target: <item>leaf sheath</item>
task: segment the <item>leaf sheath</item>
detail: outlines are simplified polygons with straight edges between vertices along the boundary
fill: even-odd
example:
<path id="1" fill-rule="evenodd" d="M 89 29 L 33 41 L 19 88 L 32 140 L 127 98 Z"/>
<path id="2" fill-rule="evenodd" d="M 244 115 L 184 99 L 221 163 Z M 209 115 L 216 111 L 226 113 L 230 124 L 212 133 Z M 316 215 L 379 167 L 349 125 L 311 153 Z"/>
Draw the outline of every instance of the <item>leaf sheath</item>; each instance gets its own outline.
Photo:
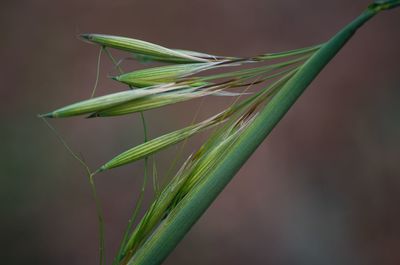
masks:
<path id="1" fill-rule="evenodd" d="M 307 61 L 300 69 L 282 88 L 271 100 L 248 128 L 246 128 L 238 140 L 228 152 L 220 164 L 200 183 L 193 188 L 180 202 L 155 231 L 152 235 L 135 254 L 128 263 L 130 265 L 153 265 L 160 264 L 169 254 L 206 210 L 218 195 L 230 181 L 236 173 L 268 135 L 295 102 L 297 99 L 322 70 L 351 37 L 355 32 L 361 26 L 380 10 L 369 8 L 357 18 L 338 33 Z"/>

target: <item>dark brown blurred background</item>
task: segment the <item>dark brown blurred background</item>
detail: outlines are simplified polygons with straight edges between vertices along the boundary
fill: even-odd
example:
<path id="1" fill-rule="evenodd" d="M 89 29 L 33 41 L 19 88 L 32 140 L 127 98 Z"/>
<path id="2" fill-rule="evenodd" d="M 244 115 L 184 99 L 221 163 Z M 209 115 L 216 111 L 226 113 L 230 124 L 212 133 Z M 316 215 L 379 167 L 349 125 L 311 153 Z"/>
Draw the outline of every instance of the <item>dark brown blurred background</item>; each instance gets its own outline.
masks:
<path id="1" fill-rule="evenodd" d="M 370 2 L 361 0 L 347 1 L 210 0 L 196 1 L 173 0 L 165 1 L 134 0 L 94 1 L 2 1 L 0 23 L 2 35 L 0 52 L 2 60 L 0 98 L 1 123 L 0 192 L 1 211 L 0 228 L 0 260 L 2 264 L 97 264 L 97 221 L 88 183 L 81 169 L 36 115 L 89 96 L 94 82 L 98 49 L 77 39 L 79 33 L 91 32 L 130 36 L 171 47 L 202 51 L 217 54 L 242 56 L 297 48 L 323 42 L 356 16 Z M 374 264 L 393 265 L 400 264 L 400 214 L 399 210 L 400 174 L 400 67 L 400 9 L 377 16 L 360 31 L 321 74 L 168 259 L 164 264 L 270 264 L 275 265 L 298 264 Z M 141 142 L 142 136 L 139 117 L 133 115 L 126 117 L 87 120 L 79 118 L 52 121 L 75 150 L 82 153 L 89 164 L 96 166 L 129 147 Z M 142 179 L 142 164 L 139 162 L 97 177 L 98 188 L 105 209 L 107 258 L 109 264 L 117 247 Z M 188 124 L 199 107 L 200 100 L 146 112 L 151 138 Z M 121 87 L 106 78 L 113 69 L 105 57 L 102 65 L 99 93 L 111 92 Z M 206 99 L 200 110 L 200 118 L 206 118 L 232 99 Z M 177 148 L 172 148 L 158 156 L 159 172 L 164 172 Z M 199 141 L 204 137 L 197 137 L 187 151 Z"/>

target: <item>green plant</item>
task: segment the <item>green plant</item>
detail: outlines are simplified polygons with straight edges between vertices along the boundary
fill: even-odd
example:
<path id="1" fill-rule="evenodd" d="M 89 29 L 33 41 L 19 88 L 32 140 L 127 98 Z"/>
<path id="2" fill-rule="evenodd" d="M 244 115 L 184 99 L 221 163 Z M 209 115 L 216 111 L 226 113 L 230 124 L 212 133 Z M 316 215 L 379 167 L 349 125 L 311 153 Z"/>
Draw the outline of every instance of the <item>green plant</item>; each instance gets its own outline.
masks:
<path id="1" fill-rule="evenodd" d="M 362 25 L 379 12 L 399 6 L 400 0 L 375 1 L 362 14 L 336 34 L 332 39 L 320 45 L 279 53 L 267 54 L 246 58 L 219 56 L 184 50 L 175 50 L 138 40 L 122 37 L 94 34 L 81 35 L 84 40 L 100 45 L 100 55 L 103 50 L 116 65 L 120 74 L 112 79 L 129 86 L 129 90 L 98 97 L 91 98 L 56 110 L 40 116 L 44 118 L 57 118 L 84 115 L 91 117 L 105 117 L 128 114 L 137 112 L 141 113 L 145 135 L 144 143 L 122 153 L 93 171 L 63 143 L 75 157 L 86 169 L 97 205 L 100 227 L 100 235 L 104 235 L 102 213 L 94 183 L 94 175 L 145 158 L 145 175 L 141 194 L 113 264 L 149 265 L 161 263 L 168 255 L 223 189 L 235 174 L 319 73 Z M 220 113 L 208 119 L 151 140 L 147 140 L 147 131 L 143 111 L 201 97 L 214 95 L 238 97 L 232 105 Z M 160 191 L 154 179 L 154 188 L 156 195 L 153 202 L 137 225 L 132 227 L 138 213 L 147 179 L 148 157 L 164 148 L 185 140 L 200 132 L 217 126 L 203 146 L 188 158 L 168 184 Z M 130 53 L 136 60 L 162 62 L 170 65 L 124 73 L 110 52 L 110 48 L 118 49 Z M 231 69 L 240 66 L 248 68 L 216 74 L 203 74 L 216 68 Z M 253 84 L 272 82 L 262 90 L 248 93 Z M 100 238 L 100 263 L 104 263 L 104 237 Z M 246 88 L 240 92 L 232 92 L 228 90 L 241 87 Z M 156 170 L 152 172 L 156 179 Z"/>

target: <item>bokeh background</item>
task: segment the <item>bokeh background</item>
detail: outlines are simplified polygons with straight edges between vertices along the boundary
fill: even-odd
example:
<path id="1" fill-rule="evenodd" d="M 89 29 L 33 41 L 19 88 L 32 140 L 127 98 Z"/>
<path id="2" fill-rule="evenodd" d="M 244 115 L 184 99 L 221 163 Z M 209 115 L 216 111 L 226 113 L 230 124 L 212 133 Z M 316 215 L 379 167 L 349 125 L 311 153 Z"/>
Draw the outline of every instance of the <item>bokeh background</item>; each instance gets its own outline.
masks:
<path id="1" fill-rule="evenodd" d="M 1 32 L 0 147 L 0 259 L 2 264 L 97 264 L 97 221 L 88 183 L 83 171 L 36 115 L 88 97 L 94 84 L 98 48 L 77 39 L 78 33 L 93 32 L 129 36 L 150 41 L 174 48 L 183 48 L 217 54 L 242 56 L 297 48 L 323 42 L 356 16 L 370 2 L 365 0 L 305 1 L 251 0 L 153 1 L 149 0 L 53 1 L 7 1 L 2 1 L 0 10 Z M 360 31 L 320 75 L 167 260 L 164 264 L 342 264 L 372 264 L 393 265 L 400 264 L 400 118 L 400 33 L 400 9 L 377 16 Z M 88 120 L 79 118 L 51 121 L 76 151 L 83 154 L 87 162 L 94 167 L 142 140 L 140 121 L 136 114 L 125 117 Z M 107 258 L 109 264 L 116 249 L 142 181 L 142 162 L 97 176 L 97 185 L 105 211 Z M 188 125 L 197 110 L 201 119 L 207 117 L 224 107 L 231 99 L 211 98 L 146 112 L 151 137 Z M 124 88 L 106 78 L 114 69 L 104 56 L 98 92 L 102 94 Z M 172 156 L 179 149 L 171 148 L 157 157 L 160 174 L 165 172 Z M 204 135 L 194 139 L 186 148 L 188 153 L 204 139 Z M 151 192 L 147 192 L 146 203 L 150 200 Z"/>

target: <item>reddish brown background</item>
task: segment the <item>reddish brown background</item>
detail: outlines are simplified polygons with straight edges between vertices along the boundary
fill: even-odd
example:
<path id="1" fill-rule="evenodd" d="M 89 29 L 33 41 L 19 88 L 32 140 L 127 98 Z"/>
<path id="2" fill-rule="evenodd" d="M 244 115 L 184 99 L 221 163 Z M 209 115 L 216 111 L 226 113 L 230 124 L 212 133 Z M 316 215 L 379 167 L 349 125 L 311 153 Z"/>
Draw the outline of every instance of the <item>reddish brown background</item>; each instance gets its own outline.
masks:
<path id="1" fill-rule="evenodd" d="M 251 55 L 263 52 L 297 48 L 325 41 L 358 14 L 370 2 L 361 0 L 351 1 L 206 0 L 200 1 L 171 0 L 167 1 L 124 0 L 106 1 L 3 1 L 0 8 L 1 46 L 0 52 L 2 60 L 0 98 L 1 127 L 0 188 L 1 215 L 0 224 L 0 259 L 2 264 L 97 264 L 97 222 L 88 184 L 81 169 L 39 119 L 35 115 L 89 96 L 94 82 L 97 48 L 76 39 L 77 33 L 92 32 L 131 36 L 167 46 L 228 55 Z M 342 264 L 400 264 L 399 194 L 400 190 L 400 88 L 399 62 L 400 56 L 400 10 L 395 10 L 378 16 L 365 26 L 322 73 L 168 259 L 164 264 Z M 130 146 L 140 143 L 142 137 L 139 117 L 133 116 L 100 120 L 68 119 L 53 122 L 76 150 L 83 153 L 90 164 L 96 166 Z M 138 163 L 97 177 L 98 187 L 105 209 L 108 264 L 116 249 L 142 178 L 142 163 Z M 198 108 L 200 100 L 146 113 L 152 137 L 188 124 Z M 107 61 L 102 67 L 99 94 L 113 91 L 121 87 L 106 79 L 112 66 Z M 227 99 L 207 99 L 200 110 L 200 117 L 207 117 L 222 108 Z M 158 156 L 161 171 L 167 167 L 170 156 L 177 151 L 172 148 Z M 196 138 L 190 150 L 205 136 Z"/>

